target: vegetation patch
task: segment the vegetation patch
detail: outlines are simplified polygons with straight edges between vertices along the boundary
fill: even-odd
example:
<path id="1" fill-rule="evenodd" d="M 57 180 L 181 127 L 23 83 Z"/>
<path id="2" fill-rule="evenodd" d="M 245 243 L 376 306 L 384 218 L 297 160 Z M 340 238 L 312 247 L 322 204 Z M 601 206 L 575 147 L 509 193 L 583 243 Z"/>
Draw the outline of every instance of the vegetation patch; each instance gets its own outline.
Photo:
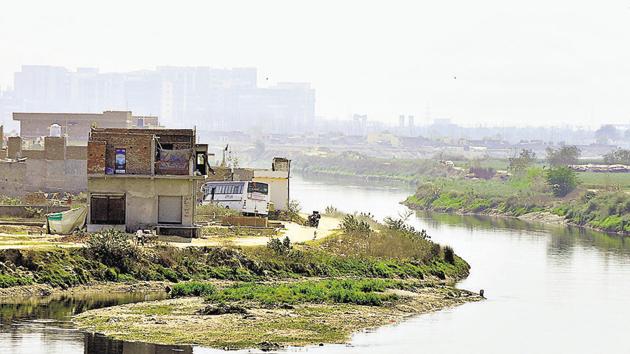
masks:
<path id="1" fill-rule="evenodd" d="M 332 280 L 306 281 L 275 284 L 244 283 L 230 286 L 206 296 L 206 300 L 210 302 L 230 302 L 251 301 L 266 305 L 294 304 L 303 303 L 348 303 L 362 305 L 378 306 L 397 299 L 397 295 L 390 293 L 383 293 L 386 289 L 403 288 L 404 284 L 399 281 L 379 279 L 364 279 L 360 280 L 352 279 Z"/>
<path id="2" fill-rule="evenodd" d="M 268 306 L 247 300 L 231 303 L 208 303 L 200 297 L 182 298 L 118 306 L 84 312 L 74 319 L 79 328 L 105 334 L 117 339 L 165 344 L 193 344 L 224 349 L 273 348 L 323 343 L 345 343 L 353 332 L 397 322 L 408 316 L 480 300 L 480 297 L 469 292 L 449 287 L 431 287 L 411 287 L 407 290 L 391 290 L 397 292 L 396 298 L 379 306 L 358 305 L 351 302 L 327 302 L 323 303 L 297 302 L 293 305 Z M 253 292 L 261 294 L 287 289 L 282 285 L 277 286 L 268 284 Z M 269 290 L 268 286 L 277 290 Z"/>

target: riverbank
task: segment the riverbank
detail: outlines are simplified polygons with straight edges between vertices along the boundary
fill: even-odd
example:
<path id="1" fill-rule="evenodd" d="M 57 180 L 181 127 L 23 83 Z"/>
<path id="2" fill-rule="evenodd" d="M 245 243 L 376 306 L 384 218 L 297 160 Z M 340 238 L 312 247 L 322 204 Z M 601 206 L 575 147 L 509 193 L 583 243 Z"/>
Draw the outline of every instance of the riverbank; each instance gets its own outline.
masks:
<path id="1" fill-rule="evenodd" d="M 9 287 L 4 291 L 47 295 L 52 288 L 71 292 L 95 290 L 100 292 L 137 291 L 140 283 L 152 289 L 172 288 L 172 295 L 196 296 L 198 299 L 170 300 L 96 310 L 77 317 L 77 324 L 82 328 L 122 339 L 177 344 L 201 344 L 219 347 L 239 348 L 277 346 L 344 342 L 356 331 L 397 321 L 406 316 L 479 300 L 475 294 L 453 288 L 451 284 L 469 275 L 470 266 L 449 247 L 433 243 L 425 232 L 416 230 L 403 220 L 389 219 L 380 224 L 369 214 L 344 214 L 332 209 L 325 219 L 339 218 L 338 226 L 325 237 L 296 243 L 289 238 L 266 238 L 267 244 L 254 246 L 190 247 L 182 248 L 160 244 L 143 247 L 131 243 L 128 235 L 113 230 L 91 235 L 85 240 L 84 247 L 66 248 L 0 250 L 0 287 Z"/>
<path id="2" fill-rule="evenodd" d="M 421 184 L 413 195 L 410 196 L 402 203 L 411 209 L 416 210 L 464 214 L 515 217 L 523 220 L 541 222 L 551 224 L 567 224 L 605 232 L 625 235 L 630 234 L 630 195 L 622 191 L 592 190 L 577 189 L 563 197 L 555 197 L 540 180 L 540 174 L 532 174 L 525 177 L 508 181 L 439 179 Z"/>
<path id="3" fill-rule="evenodd" d="M 477 295 L 448 286 L 425 283 L 408 283 L 396 285 L 405 289 L 387 289 L 381 294 L 389 300 L 378 305 L 369 306 L 352 303 L 330 302 L 262 303 L 248 300 L 216 304 L 201 297 L 183 298 L 124 305 L 111 308 L 88 311 L 75 318 L 75 322 L 81 329 L 101 333 L 116 339 L 131 341 L 141 341 L 164 344 L 191 344 L 226 349 L 258 348 L 265 350 L 289 346 L 315 345 L 325 343 L 346 343 L 353 333 L 398 322 L 410 316 L 435 311 L 482 299 Z"/>
<path id="4" fill-rule="evenodd" d="M 146 292 L 166 292 L 174 283 L 161 281 L 135 281 L 127 283 L 103 282 L 97 282 L 89 284 L 79 285 L 66 288 L 55 287 L 48 284 L 38 284 L 15 286 L 7 288 L 0 288 L 0 299 L 13 298 L 40 297 L 55 295 L 78 295 L 76 294 L 86 295 L 98 293 L 123 293 Z"/>

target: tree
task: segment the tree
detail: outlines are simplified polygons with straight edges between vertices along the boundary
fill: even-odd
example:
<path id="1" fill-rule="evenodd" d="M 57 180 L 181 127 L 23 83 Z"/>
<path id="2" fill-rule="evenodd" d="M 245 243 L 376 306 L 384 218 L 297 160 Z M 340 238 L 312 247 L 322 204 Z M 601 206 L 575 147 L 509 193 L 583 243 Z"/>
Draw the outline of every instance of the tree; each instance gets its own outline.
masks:
<path id="1" fill-rule="evenodd" d="M 549 146 L 546 150 L 547 156 L 547 160 L 550 165 L 555 167 L 562 166 L 577 164 L 579 158 L 581 154 L 581 150 L 575 146 L 563 146 L 558 149 L 554 149 Z"/>
<path id="2" fill-rule="evenodd" d="M 551 187 L 554 195 L 558 197 L 564 197 L 576 188 L 578 181 L 576 173 L 571 169 L 565 166 L 560 167 L 550 168 L 547 172 L 546 179 L 547 177 L 547 182 Z"/>
<path id="3" fill-rule="evenodd" d="M 597 142 L 601 144 L 607 144 L 609 140 L 613 140 L 617 139 L 619 135 L 617 129 L 612 125 L 608 124 L 606 125 L 602 125 L 599 129 L 595 131 L 595 137 Z"/>
<path id="4" fill-rule="evenodd" d="M 525 171 L 534 163 L 536 159 L 536 155 L 534 151 L 527 149 L 522 149 L 518 157 L 509 158 L 509 165 L 508 169 L 513 172 L 519 174 L 523 173 Z"/>
<path id="5" fill-rule="evenodd" d="M 604 155 L 604 160 L 606 164 L 621 164 L 630 165 L 630 150 L 624 149 L 618 149 L 613 151 L 612 151 Z"/>

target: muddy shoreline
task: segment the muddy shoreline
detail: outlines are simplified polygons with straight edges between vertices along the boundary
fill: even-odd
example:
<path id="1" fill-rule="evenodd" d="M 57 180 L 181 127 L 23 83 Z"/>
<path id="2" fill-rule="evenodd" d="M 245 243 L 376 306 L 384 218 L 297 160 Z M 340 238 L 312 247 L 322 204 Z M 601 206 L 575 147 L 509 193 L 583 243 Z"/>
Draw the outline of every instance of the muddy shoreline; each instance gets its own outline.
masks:
<path id="1" fill-rule="evenodd" d="M 311 303 L 268 307 L 253 303 L 239 303 L 247 312 L 216 315 L 203 315 L 202 310 L 209 304 L 199 297 L 180 298 L 129 304 L 85 312 L 75 317 L 74 322 L 81 330 L 102 334 L 117 340 L 138 341 L 169 345 L 195 345 L 224 349 L 272 349 L 293 346 L 348 343 L 352 334 L 400 322 L 409 317 L 483 300 L 479 295 L 449 286 L 437 285 L 418 288 L 413 291 L 396 290 L 399 300 L 380 306 L 369 306 L 350 304 Z"/>
<path id="2" fill-rule="evenodd" d="M 152 292 L 165 291 L 173 283 L 162 281 L 140 281 L 136 282 L 121 283 L 111 282 L 100 282 L 84 285 L 80 285 L 64 289 L 44 284 L 25 285 L 5 288 L 0 288 L 0 301 L 6 300 L 6 298 L 23 297 L 41 297 L 53 295 L 67 295 L 80 294 L 101 293 L 108 292 L 113 293 Z"/>

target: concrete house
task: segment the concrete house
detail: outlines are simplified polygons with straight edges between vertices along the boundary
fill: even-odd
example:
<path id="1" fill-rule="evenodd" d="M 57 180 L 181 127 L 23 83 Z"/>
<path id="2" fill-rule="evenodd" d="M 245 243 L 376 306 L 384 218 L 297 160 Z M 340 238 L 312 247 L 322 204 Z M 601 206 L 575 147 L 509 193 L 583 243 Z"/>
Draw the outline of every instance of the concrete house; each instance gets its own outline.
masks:
<path id="1" fill-rule="evenodd" d="M 207 146 L 196 144 L 196 132 L 191 129 L 134 129 L 112 128 L 92 128 L 89 136 L 87 169 L 88 181 L 88 231 L 95 231 L 108 228 L 116 228 L 132 232 L 141 229 L 156 229 L 158 234 L 194 237 L 198 236 L 198 228 L 195 224 L 195 212 L 198 189 L 198 180 L 203 180 L 207 172 Z"/>
<path id="2" fill-rule="evenodd" d="M 269 187 L 270 195 L 270 202 L 273 202 L 275 210 L 288 210 L 290 199 L 290 159 L 275 157 L 273 161 L 271 169 L 254 169 L 252 181 L 267 183 Z"/>

